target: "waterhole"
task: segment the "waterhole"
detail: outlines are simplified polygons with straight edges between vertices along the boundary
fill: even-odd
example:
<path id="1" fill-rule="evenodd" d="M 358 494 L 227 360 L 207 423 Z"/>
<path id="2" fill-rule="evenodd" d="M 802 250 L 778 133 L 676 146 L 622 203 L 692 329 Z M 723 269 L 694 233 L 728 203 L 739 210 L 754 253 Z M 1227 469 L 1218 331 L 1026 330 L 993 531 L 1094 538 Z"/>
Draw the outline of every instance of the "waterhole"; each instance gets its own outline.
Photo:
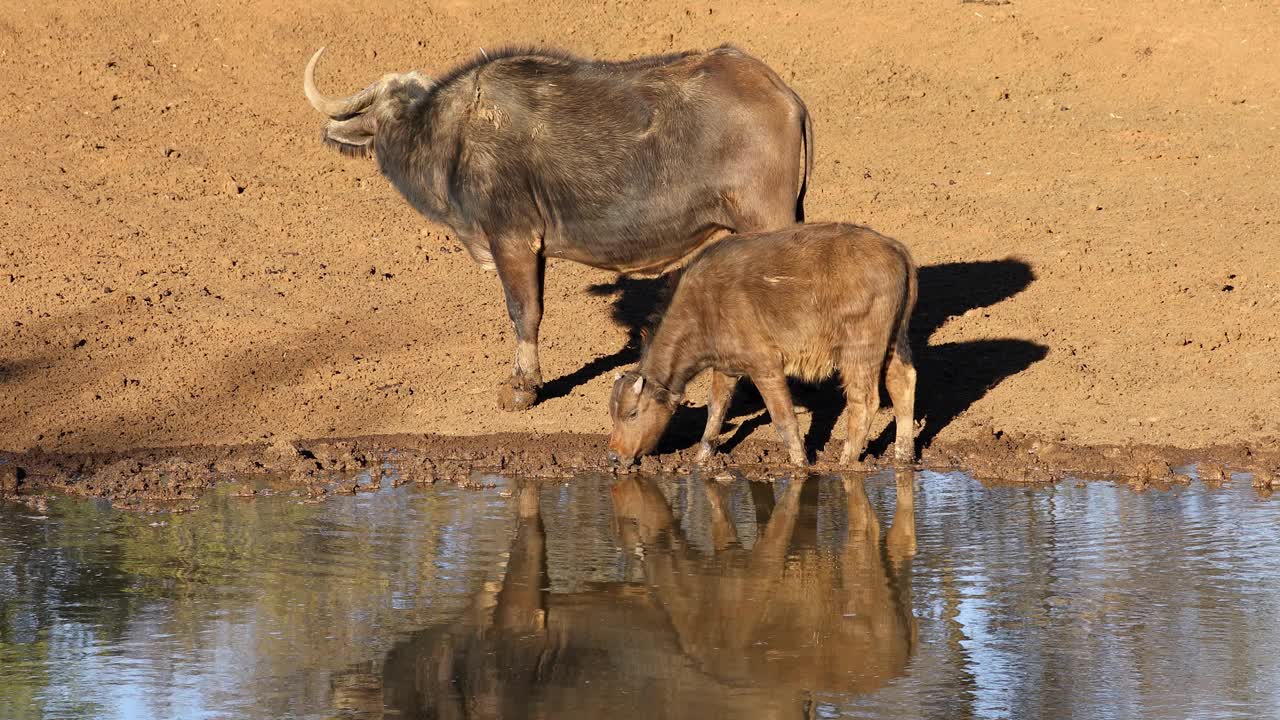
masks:
<path id="1" fill-rule="evenodd" d="M 242 498 L 216 491 L 185 515 L 123 513 L 89 500 L 54 499 L 40 515 L 16 505 L 0 508 L 0 718 L 338 718 L 587 717 L 1132 718 L 1259 718 L 1280 716 L 1280 503 L 1261 500 L 1244 482 L 1136 492 L 1121 484 L 1065 482 L 1043 487 L 987 486 L 961 474 L 901 471 L 865 476 L 722 483 L 695 478 L 587 476 L 528 485 L 493 476 L 489 490 L 409 486 L 309 503 L 288 495 Z"/>

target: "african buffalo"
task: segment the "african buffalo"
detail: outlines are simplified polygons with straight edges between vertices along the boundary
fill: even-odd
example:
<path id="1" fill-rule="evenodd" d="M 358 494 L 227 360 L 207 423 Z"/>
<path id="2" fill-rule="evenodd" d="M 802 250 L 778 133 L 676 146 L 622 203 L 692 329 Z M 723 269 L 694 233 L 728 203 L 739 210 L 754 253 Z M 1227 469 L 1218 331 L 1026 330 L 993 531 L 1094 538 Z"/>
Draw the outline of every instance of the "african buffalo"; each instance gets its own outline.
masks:
<path id="1" fill-rule="evenodd" d="M 861 226 L 842 223 L 822 223 L 733 236 L 701 254 L 684 269 L 669 305 L 635 369 L 617 376 L 608 407 L 614 424 L 607 451 L 611 460 L 629 465 L 634 458 L 655 448 L 689 381 L 708 367 L 713 371 L 707 422 L 698 459 L 706 459 L 715 447 L 737 378 L 749 375 L 764 399 L 771 420 L 795 464 L 804 466 L 807 460 L 786 380 L 788 376 L 810 381 L 822 380 L 839 371 L 847 400 L 848 438 L 839 462 L 857 461 L 862 454 L 879 402 L 879 384 L 883 377 L 896 413 L 895 459 L 908 462 L 914 455 L 914 399 L 916 379 L 908 337 L 909 321 L 917 299 L 917 271 L 909 251 L 900 243 Z"/>
<path id="2" fill-rule="evenodd" d="M 327 98 L 316 89 L 314 74 L 322 47 L 305 66 L 304 91 L 311 104 L 329 118 L 323 141 L 349 155 L 375 155 L 381 171 L 422 215 L 451 228 L 476 262 L 499 273 L 517 340 L 514 373 L 499 391 L 499 406 L 512 411 L 533 406 L 542 382 L 538 351 L 545 259 L 554 256 L 613 271 L 655 273 L 671 268 L 726 233 L 778 228 L 803 219 L 803 199 L 813 160 L 812 123 L 803 101 L 767 65 L 731 46 L 616 62 L 581 59 L 545 50 L 493 50 L 435 79 L 413 72 L 387 75 L 351 97 Z"/>

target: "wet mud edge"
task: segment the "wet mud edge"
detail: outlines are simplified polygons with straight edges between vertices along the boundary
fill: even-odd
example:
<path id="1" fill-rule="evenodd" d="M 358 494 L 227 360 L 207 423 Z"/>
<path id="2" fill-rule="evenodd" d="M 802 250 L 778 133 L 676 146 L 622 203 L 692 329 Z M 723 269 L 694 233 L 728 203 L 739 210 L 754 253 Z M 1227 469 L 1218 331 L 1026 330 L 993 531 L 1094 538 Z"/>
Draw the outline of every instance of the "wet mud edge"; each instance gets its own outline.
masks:
<path id="1" fill-rule="evenodd" d="M 0 501 L 22 503 L 39 510 L 52 494 L 105 498 L 118 507 L 137 510 L 189 510 L 209 488 L 230 482 L 233 494 L 248 497 L 284 492 L 317 503 L 329 496 L 375 490 L 389 484 L 450 482 L 472 487 L 486 487 L 485 474 L 501 474 L 511 478 L 564 480 L 582 472 L 614 472 L 603 456 L 604 436 L 571 433 L 529 434 L 507 433 L 476 436 L 404 435 L 287 441 L 231 446 L 200 446 L 62 454 L 40 451 L 22 453 L 0 452 Z M 1230 481 L 1234 473 L 1245 473 L 1262 495 L 1269 495 L 1280 471 L 1280 453 L 1271 442 L 1264 448 L 1241 444 L 1185 449 L 1152 445 L 1079 446 L 998 432 L 979 439 L 937 443 L 923 450 L 917 468 L 937 470 L 963 470 L 984 481 L 1002 483 L 1047 483 L 1065 480 L 1122 480 L 1138 488 L 1165 487 L 1191 482 L 1188 470 L 1210 485 Z M 699 466 L 692 463 L 695 447 L 644 458 L 635 471 L 650 473 L 699 473 L 725 479 L 767 480 L 794 474 L 781 444 L 749 440 Z M 839 466 L 832 462 L 839 450 L 834 446 L 819 453 L 809 471 L 816 473 L 872 472 L 891 466 L 889 454 L 867 458 L 857 466 Z"/>

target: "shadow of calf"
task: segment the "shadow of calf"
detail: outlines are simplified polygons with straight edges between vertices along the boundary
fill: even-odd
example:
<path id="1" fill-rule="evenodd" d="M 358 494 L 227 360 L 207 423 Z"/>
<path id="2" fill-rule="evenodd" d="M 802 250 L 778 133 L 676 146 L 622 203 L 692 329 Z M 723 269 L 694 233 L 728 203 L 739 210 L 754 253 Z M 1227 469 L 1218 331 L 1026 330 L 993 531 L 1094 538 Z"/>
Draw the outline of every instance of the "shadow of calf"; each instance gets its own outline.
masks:
<path id="1" fill-rule="evenodd" d="M 1035 280 L 1032 266 L 1021 259 L 1007 258 L 1002 260 L 936 264 L 919 268 L 919 300 L 911 325 L 911 336 L 919 378 L 916 396 L 916 417 L 926 425 L 917 438 L 917 447 L 922 449 L 929 446 L 938 433 L 1003 380 L 1024 370 L 1047 355 L 1049 347 L 1035 342 L 1013 338 L 998 338 L 930 345 L 930 337 L 950 319 L 970 311 L 990 306 L 1017 295 Z M 887 430 L 868 446 L 871 453 L 882 454 L 893 441 Z"/>
<path id="2" fill-rule="evenodd" d="M 1011 337 L 929 345 L 930 337 L 948 320 L 974 310 L 987 307 L 1017 295 L 1036 279 L 1032 266 L 1021 259 L 1009 258 L 1001 260 L 949 263 L 921 266 L 918 272 L 919 299 L 911 324 L 911 337 L 919 379 L 916 395 L 916 417 L 925 424 L 917 439 L 917 449 L 928 447 L 937 434 L 999 383 L 1047 356 L 1048 346 Z M 678 277 L 668 275 L 655 278 L 619 277 L 615 282 L 593 285 L 587 291 L 598 296 L 615 295 L 611 319 L 628 330 L 628 342 L 617 352 L 593 359 L 574 372 L 546 383 L 544 398 L 563 397 L 582 384 L 604 373 L 638 361 L 642 344 L 642 332 L 665 308 Z M 845 399 L 838 376 L 816 384 L 790 383 L 795 404 L 813 415 L 805 445 L 811 455 L 826 447 L 844 411 Z M 750 382 L 740 382 L 727 416 L 729 435 L 721 444 L 722 451 L 729 452 L 758 428 L 770 422 L 759 394 Z M 686 449 L 699 440 L 706 420 L 706 407 L 679 407 L 657 451 L 663 453 Z M 868 445 L 868 453 L 881 456 L 892 442 L 891 425 Z M 891 405 L 888 397 L 881 397 L 881 407 Z"/>
<path id="3" fill-rule="evenodd" d="M 911 324 L 911 339 L 920 380 L 916 393 L 916 417 L 925 424 L 917 439 L 918 450 L 929 446 L 940 431 L 1007 377 L 1019 373 L 1048 355 L 1048 346 L 1011 337 L 929 345 L 929 338 L 948 320 L 973 310 L 993 305 L 1020 293 L 1036 278 L 1032 267 L 1023 260 L 1011 258 L 1003 260 L 936 264 L 919 268 L 919 299 Z M 844 411 L 845 399 L 838 376 L 816 384 L 790 382 L 795 404 L 809 411 L 813 417 L 805 443 L 811 456 L 827 446 Z M 720 446 L 727 453 L 758 428 L 770 422 L 761 399 L 750 382 L 741 382 L 727 416 L 730 422 L 742 419 Z M 683 450 L 699 440 L 706 415 L 705 408 L 683 408 L 678 412 L 659 451 Z M 892 423 L 868 445 L 868 453 L 880 456 L 891 447 Z M 881 407 L 891 405 L 882 392 Z"/>

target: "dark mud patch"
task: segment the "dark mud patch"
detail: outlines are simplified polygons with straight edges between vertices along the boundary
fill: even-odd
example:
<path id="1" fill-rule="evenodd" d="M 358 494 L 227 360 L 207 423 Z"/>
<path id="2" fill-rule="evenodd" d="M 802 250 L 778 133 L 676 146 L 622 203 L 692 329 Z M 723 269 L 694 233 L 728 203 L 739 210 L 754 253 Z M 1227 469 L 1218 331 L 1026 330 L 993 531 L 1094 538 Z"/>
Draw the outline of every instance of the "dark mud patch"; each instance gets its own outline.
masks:
<path id="1" fill-rule="evenodd" d="M 1194 449 L 1148 444 L 1083 446 L 1033 437 L 1021 437 L 998 431 L 983 439 L 937 444 L 924 452 L 925 467 L 962 469 L 981 479 L 1021 482 L 1054 482 L 1069 478 L 1088 480 L 1124 480 L 1137 489 L 1166 487 L 1190 482 L 1194 477 L 1212 487 L 1230 482 L 1238 474 L 1249 475 L 1259 491 L 1270 491 L 1280 460 L 1276 442 L 1269 442 L 1262 447 L 1245 444 L 1226 444 Z"/>
<path id="2" fill-rule="evenodd" d="M 0 453 L 0 501 L 20 502 L 39 509 L 50 493 L 109 499 L 118 508 L 149 511 L 179 511 L 192 508 L 205 491 L 220 483 L 234 483 L 233 495 L 246 498 L 285 492 L 315 503 L 335 494 L 350 494 L 410 483 L 448 482 L 483 487 L 485 474 L 496 473 L 511 477 L 560 479 L 586 471 L 613 472 L 603 455 L 603 436 L 568 433 L 538 435 L 512 433 L 477 436 L 404 435 L 312 440 L 233 446 L 203 446 L 95 453 Z M 1269 495 L 1280 468 L 1280 453 L 1271 442 L 1266 449 L 1245 445 L 1223 445 L 1191 450 L 1151 445 L 1081 446 L 996 432 L 986 438 L 933 445 L 925 449 L 917 468 L 937 470 L 963 470 L 987 482 L 1046 483 L 1067 479 L 1124 481 L 1136 488 L 1159 488 L 1188 483 L 1193 476 L 1211 486 L 1231 481 L 1234 474 L 1245 474 L 1262 495 Z M 693 462 L 694 448 L 644 458 L 635 469 L 643 473 L 700 473 L 708 477 L 765 480 L 796 472 L 787 462 L 785 450 L 775 442 L 747 441 L 697 467 Z M 811 472 L 872 472 L 892 465 L 888 453 L 853 466 L 834 465 L 838 442 L 819 454 Z"/>

